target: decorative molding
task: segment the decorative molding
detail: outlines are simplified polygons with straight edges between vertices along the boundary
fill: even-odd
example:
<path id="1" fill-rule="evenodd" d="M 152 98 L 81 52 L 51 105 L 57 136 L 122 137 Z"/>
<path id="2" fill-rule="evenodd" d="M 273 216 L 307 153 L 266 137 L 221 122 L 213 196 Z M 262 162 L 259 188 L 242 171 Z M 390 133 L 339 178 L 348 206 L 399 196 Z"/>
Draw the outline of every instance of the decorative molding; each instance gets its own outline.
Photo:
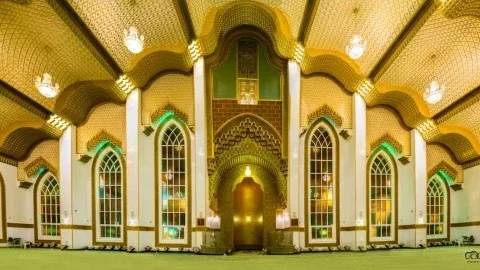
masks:
<path id="1" fill-rule="evenodd" d="M 103 141 L 107 141 L 116 146 L 120 148 L 121 148 L 122 144 L 121 140 L 118 139 L 109 133 L 105 130 L 102 129 L 101 131 L 87 142 L 87 151 L 91 151 L 98 145 Z"/>
<path id="2" fill-rule="evenodd" d="M 18 187 L 21 188 L 25 189 L 29 189 L 33 184 L 32 182 L 24 181 L 18 181 Z"/>
<path id="3" fill-rule="evenodd" d="M 6 156 L 2 154 L 0 154 L 0 162 L 3 163 L 17 167 L 18 165 L 18 161 L 12 158 Z"/>
<path id="4" fill-rule="evenodd" d="M 29 178 L 35 175 L 42 168 L 47 170 L 51 173 L 57 178 L 58 178 L 58 174 L 57 176 L 58 171 L 57 170 L 54 166 L 41 156 L 40 156 L 25 167 L 24 170 L 26 174 Z"/>
<path id="5" fill-rule="evenodd" d="M 186 124 L 188 124 L 188 115 L 175 107 L 171 103 L 167 103 L 166 105 L 156 110 L 150 115 L 151 121 L 153 123 L 159 118 L 163 116 L 164 114 L 168 112 L 172 112 L 175 116 L 177 118 L 184 122 Z"/>
<path id="6" fill-rule="evenodd" d="M 404 165 L 408 164 L 409 162 L 410 164 L 410 157 L 408 156 L 403 156 L 397 159 Z"/>
<path id="7" fill-rule="evenodd" d="M 78 161 L 82 162 L 83 163 L 87 163 L 92 157 L 90 155 L 86 154 L 83 154 L 79 156 Z"/>
<path id="8" fill-rule="evenodd" d="M 147 136 L 149 136 L 154 130 L 152 126 L 151 125 L 147 125 L 143 127 L 143 133 Z"/>
<path id="9" fill-rule="evenodd" d="M 308 36 L 310 32 L 312 25 L 313 21 L 315 20 L 315 16 L 317 13 L 319 1 L 313 0 L 308 0 L 305 6 L 304 12 L 302 18 L 301 24 L 300 26 L 297 40 L 302 44 L 306 44 L 308 40 Z"/>
<path id="10" fill-rule="evenodd" d="M 177 15 L 180 22 L 185 35 L 185 37 L 188 42 L 189 43 L 195 39 L 196 35 L 189 9 L 186 0 L 180 0 L 176 1 L 173 1 L 173 3 L 177 12 Z"/>
<path id="11" fill-rule="evenodd" d="M 32 229 L 34 228 L 34 224 L 17 223 L 7 223 L 7 227 L 14 228 L 32 228 Z"/>
<path id="12" fill-rule="evenodd" d="M 437 124 L 441 124 L 441 123 L 446 121 L 455 115 L 459 114 L 459 113 L 480 101 L 480 85 L 474 89 L 463 96 L 433 116 L 433 118 Z"/>
<path id="13" fill-rule="evenodd" d="M 402 144 L 395 139 L 388 133 L 386 133 L 378 139 L 371 143 L 371 151 L 375 150 L 378 147 L 383 143 L 385 142 L 389 144 L 399 153 L 403 153 L 403 148 Z"/>
<path id="14" fill-rule="evenodd" d="M 446 162 L 444 161 L 442 161 L 439 163 L 434 167 L 430 170 L 428 172 L 428 179 L 429 179 L 434 176 L 437 172 L 441 171 L 448 175 L 448 176 L 456 182 L 457 180 L 458 172 L 451 166 Z"/>
<path id="15" fill-rule="evenodd" d="M 350 131 L 346 129 L 344 129 L 340 131 L 339 134 L 340 135 L 346 140 L 350 138 L 351 136 Z"/>
<path id="16" fill-rule="evenodd" d="M 450 185 L 450 186 L 454 191 L 458 191 L 463 189 L 462 185 L 461 183 L 458 183 L 454 184 Z"/>
<path id="17" fill-rule="evenodd" d="M 47 119 L 47 118 L 51 113 L 50 111 L 20 91 L 11 86 L 2 80 L 0 80 L 0 95 L 1 95 L 7 98 L 43 119 Z"/>
<path id="18" fill-rule="evenodd" d="M 307 116 L 308 121 L 308 125 L 312 124 L 314 122 L 318 119 L 324 116 L 326 116 L 333 121 L 334 121 L 337 126 L 341 127 L 343 122 L 343 118 L 333 109 L 327 105 L 326 104 L 319 108 L 315 111 L 311 113 Z"/>

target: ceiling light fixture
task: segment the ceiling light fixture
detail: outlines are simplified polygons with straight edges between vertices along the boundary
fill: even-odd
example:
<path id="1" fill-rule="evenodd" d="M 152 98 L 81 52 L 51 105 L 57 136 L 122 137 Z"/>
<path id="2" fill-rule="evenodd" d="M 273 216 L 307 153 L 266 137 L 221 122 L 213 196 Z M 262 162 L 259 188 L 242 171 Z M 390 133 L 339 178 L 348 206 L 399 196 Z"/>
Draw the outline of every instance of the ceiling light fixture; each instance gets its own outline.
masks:
<path id="1" fill-rule="evenodd" d="M 144 35 L 139 35 L 138 32 L 137 28 L 133 26 L 130 26 L 129 30 L 125 29 L 124 30 L 124 42 L 128 50 L 134 54 L 138 54 L 139 53 L 143 50 L 144 44 Z"/>
<path id="2" fill-rule="evenodd" d="M 43 79 L 39 76 L 36 77 L 35 85 L 40 93 L 44 96 L 48 98 L 53 98 L 58 94 L 59 90 L 59 85 L 57 82 L 54 86 L 53 84 L 51 75 L 48 73 L 44 73 L 43 75 Z"/>
<path id="3" fill-rule="evenodd" d="M 434 79 L 430 84 L 425 90 L 424 95 L 423 95 L 426 102 L 433 105 L 434 104 L 438 103 L 442 98 L 446 88 L 445 85 L 441 84 L 436 80 Z M 436 75 L 435 60 L 436 56 L 432 54 L 431 58 L 433 63 L 433 70 L 436 77 Z"/>
<path id="4" fill-rule="evenodd" d="M 367 45 L 367 41 L 363 39 L 361 35 L 357 34 L 355 34 L 350 41 L 349 45 L 346 46 L 346 51 L 350 58 L 354 59 L 359 59 L 364 53 Z M 357 31 L 357 14 L 359 10 L 358 8 L 354 8 L 353 13 L 354 13 L 355 31 Z"/>
<path id="5" fill-rule="evenodd" d="M 251 171 L 250 166 L 246 166 L 245 173 L 244 173 L 246 177 L 250 177 L 251 175 Z"/>

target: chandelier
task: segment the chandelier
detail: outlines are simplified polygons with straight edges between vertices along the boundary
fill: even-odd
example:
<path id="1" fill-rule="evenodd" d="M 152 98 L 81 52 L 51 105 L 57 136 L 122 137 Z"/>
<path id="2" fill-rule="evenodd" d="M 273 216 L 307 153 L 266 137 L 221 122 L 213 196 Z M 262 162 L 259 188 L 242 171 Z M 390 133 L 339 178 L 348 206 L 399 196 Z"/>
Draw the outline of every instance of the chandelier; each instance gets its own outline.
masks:
<path id="1" fill-rule="evenodd" d="M 442 98 L 445 90 L 445 85 L 442 85 L 438 83 L 439 82 L 435 80 L 430 83 L 429 87 L 426 88 L 424 94 L 424 98 L 427 103 L 431 104 L 435 104 L 439 102 Z"/>
<path id="2" fill-rule="evenodd" d="M 53 98 L 58 94 L 59 90 L 59 85 L 57 82 L 54 86 L 52 83 L 52 78 L 50 74 L 48 73 L 44 73 L 43 75 L 43 79 L 39 76 L 36 77 L 35 85 L 39 92 L 44 96 L 48 98 Z"/>
<path id="3" fill-rule="evenodd" d="M 354 35 L 352 39 L 350 39 L 350 43 L 346 47 L 346 51 L 350 58 L 355 59 L 353 60 L 360 58 L 363 54 L 365 50 L 367 45 L 367 41 L 363 39 L 360 35 Z"/>
<path id="4" fill-rule="evenodd" d="M 138 34 L 138 30 L 133 26 L 132 26 L 128 29 L 130 30 L 124 29 L 124 42 L 128 50 L 133 53 L 136 54 L 140 53 L 143 49 L 144 45 L 144 36 Z"/>
<path id="5" fill-rule="evenodd" d="M 363 55 L 367 45 L 366 39 L 365 41 L 360 34 L 355 34 L 350 40 L 349 45 L 346 46 L 346 51 L 350 58 L 355 60 L 358 59 Z M 359 11 L 359 10 L 358 6 L 353 9 L 354 17 L 354 28 L 356 32 L 357 30 L 357 15 Z"/>

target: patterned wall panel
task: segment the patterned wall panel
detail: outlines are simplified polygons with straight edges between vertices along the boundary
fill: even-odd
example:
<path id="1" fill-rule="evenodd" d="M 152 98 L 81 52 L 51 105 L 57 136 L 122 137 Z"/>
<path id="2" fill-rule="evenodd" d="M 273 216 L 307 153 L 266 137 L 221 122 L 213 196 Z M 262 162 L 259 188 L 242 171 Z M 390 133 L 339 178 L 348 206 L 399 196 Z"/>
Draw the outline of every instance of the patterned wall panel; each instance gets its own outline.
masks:
<path id="1" fill-rule="evenodd" d="M 439 126 L 455 126 L 467 129 L 472 132 L 480 140 L 480 102 L 477 102 L 472 105 L 468 107 L 440 123 Z"/>
<path id="2" fill-rule="evenodd" d="M 42 120 L 39 116 L 23 107 L 15 102 L 7 98 L 0 94 L 0 134 L 2 129 L 14 123 L 19 121 Z"/>
<path id="3" fill-rule="evenodd" d="M 259 2 L 267 5 L 282 12 L 287 20 L 290 27 L 290 31 L 295 38 L 298 34 L 304 9 L 307 1 L 305 0 L 297 0 L 293 1 L 285 0 L 260 0 Z M 196 33 L 198 35 L 202 32 L 203 24 L 206 19 L 205 15 L 213 8 L 218 8 L 225 4 L 232 2 L 232 0 L 203 0 L 201 1 L 187 1 Z"/>
<path id="4" fill-rule="evenodd" d="M 393 1 L 377 0 L 363 1 L 341 0 L 329 0 L 327 1 L 319 1 L 318 11 L 312 24 L 311 30 L 307 41 L 307 47 L 314 47 L 320 49 L 334 50 L 344 52 L 346 47 L 353 35 L 358 34 L 367 40 L 368 44 L 364 56 L 356 61 L 361 68 L 363 74 L 367 74 L 375 65 L 421 6 L 424 0 L 397 0 Z M 357 15 L 353 13 L 354 8 L 358 8 Z"/>
<path id="5" fill-rule="evenodd" d="M 169 46 L 187 43 L 177 12 L 174 1 L 170 0 L 105 0 L 101 1 L 95 0 L 68 0 L 86 24 L 106 48 L 120 66 L 126 70 L 134 55 L 128 51 L 123 42 L 124 30 L 134 25 L 138 30 L 140 34 L 145 36 L 145 49 L 157 45 L 164 45 Z"/>
<path id="6" fill-rule="evenodd" d="M 150 124 L 150 117 L 152 113 L 156 111 L 156 110 L 165 106 L 169 103 L 182 112 L 187 114 L 189 122 L 188 126 L 194 126 L 194 122 L 195 118 L 194 113 L 194 90 L 193 75 L 185 75 L 172 73 L 164 75 L 156 79 L 142 94 L 142 116 L 141 120 L 144 125 Z"/>
<path id="7" fill-rule="evenodd" d="M 342 117 L 343 122 L 342 127 L 345 128 L 352 128 L 352 97 L 346 93 L 334 82 L 329 78 L 318 76 L 314 76 L 310 77 L 301 77 L 301 90 L 300 113 L 300 127 L 308 127 L 308 115 L 325 105 L 327 105 Z"/>
<path id="8" fill-rule="evenodd" d="M 29 177 L 27 177 L 25 169 L 30 165 L 36 160 L 41 157 L 47 162 L 55 169 L 58 171 L 59 167 L 59 142 L 56 140 L 49 140 L 41 143 L 35 147 L 27 159 L 18 163 L 18 169 L 17 173 L 18 177 L 18 180 L 25 180 Z"/>
<path id="9" fill-rule="evenodd" d="M 480 81 L 478 74 L 480 67 L 480 19 L 470 16 L 451 19 L 445 17 L 441 9 L 437 9 L 414 37 L 381 78 L 379 82 L 393 85 L 406 86 L 417 91 L 422 95 L 425 88 L 435 79 L 447 86 L 442 100 L 434 105 L 429 105 L 432 115 L 440 111 L 479 85 Z M 434 60 L 431 55 L 435 55 Z"/>
<path id="10" fill-rule="evenodd" d="M 28 5 L 19 5 L 12 2 L 2 1 L 0 7 L 0 46 L 1 50 L 0 65 L 0 78 L 44 106 L 52 110 L 55 102 L 55 98 L 47 99 L 40 94 L 34 85 L 35 77 L 47 72 L 51 74 L 54 83 L 59 83 L 60 89 L 64 89 L 76 81 L 97 80 L 103 80 L 112 79 L 90 52 L 64 22 L 45 1 L 33 1 Z"/>
<path id="11" fill-rule="evenodd" d="M 110 103 L 107 103 L 96 108 L 91 112 L 87 122 L 83 125 L 77 128 L 77 153 L 87 153 L 87 142 L 90 140 L 103 130 L 104 130 L 113 136 L 118 140 L 122 142 L 122 148 L 124 152 L 125 150 L 126 122 L 126 109 L 125 105 L 118 105 Z"/>
<path id="12" fill-rule="evenodd" d="M 375 108 L 368 108 L 366 117 L 367 127 L 367 154 L 371 153 L 375 149 L 370 149 L 372 144 L 373 144 L 386 134 L 388 134 L 394 139 L 401 144 L 402 148 L 402 155 L 410 155 L 411 149 L 410 135 L 410 131 L 404 128 L 401 123 L 400 117 L 394 112 L 386 108 L 377 107 Z"/>
<path id="13" fill-rule="evenodd" d="M 440 146 L 437 145 L 427 144 L 427 171 L 429 174 L 431 170 L 435 168 L 435 166 L 436 166 L 442 162 L 445 162 L 454 169 L 457 173 L 457 182 L 463 182 L 463 169 L 461 165 L 458 165 L 454 163 L 447 151 Z"/>

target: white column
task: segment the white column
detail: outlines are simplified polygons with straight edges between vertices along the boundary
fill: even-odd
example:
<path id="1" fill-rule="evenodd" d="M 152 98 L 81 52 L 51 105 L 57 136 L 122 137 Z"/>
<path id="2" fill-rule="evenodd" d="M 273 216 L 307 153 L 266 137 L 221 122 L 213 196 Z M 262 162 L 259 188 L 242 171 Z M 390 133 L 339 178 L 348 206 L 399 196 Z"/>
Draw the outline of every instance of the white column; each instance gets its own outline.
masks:
<path id="1" fill-rule="evenodd" d="M 415 192 L 415 223 L 418 225 L 424 225 L 426 222 L 426 200 L 427 178 L 427 167 L 426 146 L 426 142 L 418 131 L 414 129 L 411 131 L 412 149 L 412 161 L 414 169 L 415 177 L 415 186 L 414 184 Z M 415 246 L 419 247 L 419 243 L 420 244 L 426 245 L 426 228 L 416 228 L 415 235 Z"/>
<path id="2" fill-rule="evenodd" d="M 127 211 L 127 218 L 126 222 L 128 227 L 134 227 L 139 226 L 140 215 L 139 194 L 139 146 L 141 107 L 141 91 L 138 89 L 134 89 L 128 96 L 126 102 L 126 163 L 127 207 L 124 211 Z M 126 234 L 127 236 L 128 246 L 133 246 L 138 251 L 144 247 L 140 246 L 139 235 L 139 230 L 127 230 Z"/>
<path id="3" fill-rule="evenodd" d="M 299 124 L 300 108 L 300 67 L 297 62 L 290 60 L 288 64 L 289 100 L 289 145 L 289 169 L 288 204 L 291 217 L 295 217 L 298 218 L 299 214 L 299 148 L 300 122 Z M 298 232 L 294 232 L 293 244 L 298 247 L 300 243 L 300 235 Z"/>
<path id="4" fill-rule="evenodd" d="M 73 194 L 72 189 L 75 172 L 76 152 L 76 126 L 70 125 L 59 139 L 59 158 L 60 156 L 59 165 L 60 189 L 60 204 L 62 225 L 71 225 L 75 223 L 75 218 L 73 208 Z M 65 228 L 61 230 L 61 244 L 68 245 L 68 248 L 80 248 L 75 246 L 73 232 L 73 228 Z"/>
<path id="5" fill-rule="evenodd" d="M 366 186 L 367 182 L 366 175 L 366 104 L 362 97 L 356 92 L 353 97 L 353 137 L 355 145 L 355 210 L 356 226 L 366 226 L 367 222 L 366 209 L 367 209 L 366 200 Z M 366 246 L 366 230 L 356 230 L 356 242 L 355 249 L 359 246 Z"/>
<path id="6" fill-rule="evenodd" d="M 196 212 L 192 212 L 192 226 L 196 226 L 196 221 L 197 217 L 205 217 L 210 214 L 206 207 L 209 205 L 208 188 L 207 161 L 207 149 L 206 126 L 206 115 L 205 108 L 206 104 L 205 93 L 205 69 L 203 56 L 194 63 L 194 87 L 195 109 L 195 143 L 196 149 L 194 154 L 195 158 L 194 176 L 191 181 L 195 181 L 195 192 L 194 196 L 195 200 L 191 203 L 195 205 Z M 192 235 L 192 246 L 200 246 L 202 243 L 201 233 L 196 233 L 196 235 Z"/>

